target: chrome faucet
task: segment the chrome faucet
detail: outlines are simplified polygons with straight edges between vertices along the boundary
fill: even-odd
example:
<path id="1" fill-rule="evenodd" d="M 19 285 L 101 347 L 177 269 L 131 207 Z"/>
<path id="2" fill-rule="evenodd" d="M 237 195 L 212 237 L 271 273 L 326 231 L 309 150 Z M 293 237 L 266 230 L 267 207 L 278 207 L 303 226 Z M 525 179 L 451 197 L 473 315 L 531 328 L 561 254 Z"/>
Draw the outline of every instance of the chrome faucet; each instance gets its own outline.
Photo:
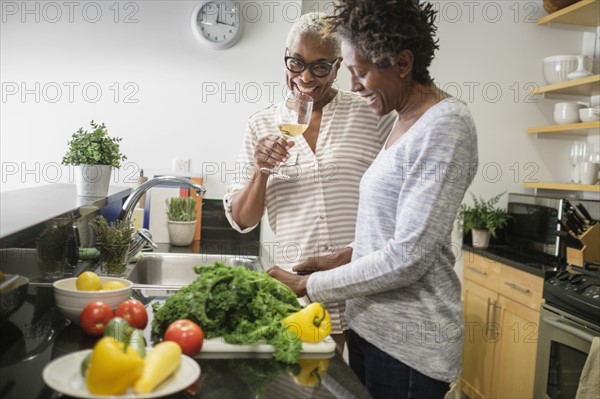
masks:
<path id="1" fill-rule="evenodd" d="M 130 195 L 124 203 L 118 219 L 130 221 L 135 207 L 143 195 L 151 188 L 161 183 L 168 182 L 183 183 L 195 189 L 197 196 L 202 196 L 206 193 L 206 189 L 201 185 L 189 179 L 176 176 L 160 176 L 147 181 L 135 189 Z M 146 229 L 139 229 L 132 239 L 127 256 L 129 260 L 139 252 L 146 243 L 150 244 L 155 248 L 158 246 L 152 241 L 150 232 Z"/>
<path id="2" fill-rule="evenodd" d="M 206 189 L 198 183 L 186 178 L 175 176 L 160 176 L 147 181 L 135 189 L 130 195 L 123 205 L 119 218 L 119 220 L 131 220 L 134 208 L 144 194 L 151 188 L 159 184 L 166 182 L 173 182 L 186 184 L 195 189 L 197 195 L 202 196 L 206 193 Z"/>

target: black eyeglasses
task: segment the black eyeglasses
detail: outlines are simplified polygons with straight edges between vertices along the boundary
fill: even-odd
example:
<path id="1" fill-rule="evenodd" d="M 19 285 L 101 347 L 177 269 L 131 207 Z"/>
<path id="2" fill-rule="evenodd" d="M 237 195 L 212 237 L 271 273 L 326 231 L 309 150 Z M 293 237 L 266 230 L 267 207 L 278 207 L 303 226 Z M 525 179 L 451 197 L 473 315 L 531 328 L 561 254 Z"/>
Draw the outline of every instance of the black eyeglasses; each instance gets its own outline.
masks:
<path id="1" fill-rule="evenodd" d="M 306 63 L 299 59 L 289 56 L 285 56 L 284 59 L 286 67 L 290 72 L 297 73 L 301 73 L 308 68 L 312 74 L 316 77 L 324 77 L 328 75 L 331 71 L 333 67 L 338 61 L 341 58 L 337 58 L 331 63 L 324 62 L 322 61 L 310 63 Z"/>

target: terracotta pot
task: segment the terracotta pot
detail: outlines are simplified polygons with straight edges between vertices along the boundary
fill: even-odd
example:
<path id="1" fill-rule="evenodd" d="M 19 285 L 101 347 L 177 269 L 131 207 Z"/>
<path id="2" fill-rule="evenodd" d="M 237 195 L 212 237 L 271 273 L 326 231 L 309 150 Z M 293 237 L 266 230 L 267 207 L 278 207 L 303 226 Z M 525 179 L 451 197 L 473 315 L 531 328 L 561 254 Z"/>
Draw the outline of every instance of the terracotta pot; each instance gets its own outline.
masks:
<path id="1" fill-rule="evenodd" d="M 474 248 L 481 248 L 483 249 L 489 247 L 490 233 L 487 229 L 472 229 L 472 244 Z"/>
<path id="2" fill-rule="evenodd" d="M 187 246 L 191 244 L 193 240 L 195 232 L 196 226 L 196 221 L 185 222 L 169 221 L 167 225 L 171 245 L 178 246 Z"/>

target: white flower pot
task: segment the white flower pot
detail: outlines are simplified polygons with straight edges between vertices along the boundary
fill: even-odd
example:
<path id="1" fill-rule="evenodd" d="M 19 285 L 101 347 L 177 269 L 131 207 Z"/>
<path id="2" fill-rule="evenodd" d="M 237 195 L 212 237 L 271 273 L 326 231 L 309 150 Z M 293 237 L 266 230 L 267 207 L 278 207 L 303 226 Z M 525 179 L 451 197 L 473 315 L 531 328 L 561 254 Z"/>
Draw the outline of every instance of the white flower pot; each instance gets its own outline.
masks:
<path id="1" fill-rule="evenodd" d="M 167 224 L 168 231 L 171 245 L 178 246 L 187 246 L 191 244 L 193 240 L 196 228 L 196 221 L 186 222 L 168 221 Z"/>
<path id="2" fill-rule="evenodd" d="M 75 180 L 78 196 L 93 197 L 104 197 L 107 195 L 109 186 L 112 169 L 112 166 L 108 165 L 77 165 L 75 168 Z"/>
<path id="3" fill-rule="evenodd" d="M 490 234 L 489 230 L 483 229 L 472 229 L 472 244 L 474 248 L 481 248 L 483 249 L 488 247 L 489 245 L 490 238 Z"/>

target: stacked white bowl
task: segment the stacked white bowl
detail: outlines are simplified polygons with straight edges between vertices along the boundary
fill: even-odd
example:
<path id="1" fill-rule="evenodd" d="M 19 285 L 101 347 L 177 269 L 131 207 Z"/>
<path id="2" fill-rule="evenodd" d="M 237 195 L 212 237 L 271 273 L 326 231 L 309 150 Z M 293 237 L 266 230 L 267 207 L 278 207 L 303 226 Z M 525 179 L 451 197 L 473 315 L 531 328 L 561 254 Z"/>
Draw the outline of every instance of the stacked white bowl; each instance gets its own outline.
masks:
<path id="1" fill-rule="evenodd" d="M 543 59 L 543 74 L 544 78 L 548 84 L 562 83 L 568 80 L 568 74 L 577 70 L 578 64 L 577 56 L 573 55 L 557 55 L 555 56 L 547 57 Z"/>
<path id="2" fill-rule="evenodd" d="M 596 107 L 587 108 L 583 108 L 579 109 L 579 116 L 581 121 L 583 122 L 587 122 L 600 121 L 600 106 L 596 106 Z"/>
<path id="3" fill-rule="evenodd" d="M 108 304 L 114 311 L 123 302 L 131 297 L 132 286 L 132 282 L 123 278 L 101 276 L 100 278 L 103 285 L 110 281 L 117 281 L 122 283 L 126 287 L 113 290 L 83 291 L 77 290 L 76 283 L 77 278 L 70 278 L 59 280 L 53 283 L 55 303 L 61 312 L 73 323 L 78 324 L 81 312 L 86 305 L 92 302 L 99 301 Z"/>

